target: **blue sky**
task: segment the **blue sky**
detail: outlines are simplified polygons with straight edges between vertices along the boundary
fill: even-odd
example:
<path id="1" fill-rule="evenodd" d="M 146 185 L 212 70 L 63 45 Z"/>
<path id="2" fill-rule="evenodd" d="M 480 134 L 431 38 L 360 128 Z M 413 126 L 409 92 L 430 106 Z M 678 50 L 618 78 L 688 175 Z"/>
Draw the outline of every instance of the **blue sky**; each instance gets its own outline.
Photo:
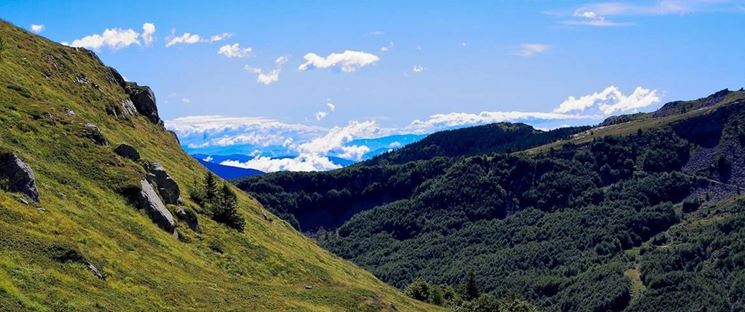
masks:
<path id="1" fill-rule="evenodd" d="M 203 148 L 263 156 L 270 164 L 281 153 L 299 157 L 280 160 L 288 165 L 271 166 L 272 170 L 306 170 L 334 168 L 323 159 L 327 155 L 364 159 L 366 145 L 353 144 L 361 139 L 403 134 L 420 134 L 442 129 L 504 120 L 526 122 L 542 128 L 597 123 L 607 115 L 652 110 L 668 101 L 701 97 L 723 88 L 739 89 L 745 85 L 745 0 L 637 1 L 606 2 L 568 1 L 223 1 L 197 2 L 184 1 L 99 3 L 95 1 L 5 1 L 0 2 L 0 17 L 28 29 L 59 42 L 93 48 L 105 63 L 117 68 L 128 79 L 154 88 L 162 118 L 185 139 L 187 151 L 198 152 Z"/>

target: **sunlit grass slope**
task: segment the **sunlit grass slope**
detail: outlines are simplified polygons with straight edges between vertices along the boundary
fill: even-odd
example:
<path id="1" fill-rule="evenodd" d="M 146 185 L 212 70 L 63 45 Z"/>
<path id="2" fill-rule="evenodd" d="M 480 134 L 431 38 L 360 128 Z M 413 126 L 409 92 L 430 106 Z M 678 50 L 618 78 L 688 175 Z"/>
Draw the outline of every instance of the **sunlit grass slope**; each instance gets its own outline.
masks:
<path id="1" fill-rule="evenodd" d="M 242 233 L 215 222 L 187 196 L 194 181 L 202 178 L 207 171 L 182 151 L 174 135 L 141 116 L 120 120 L 106 113 L 106 108 L 127 98 L 121 87 L 110 79 L 107 68 L 86 51 L 63 46 L 32 34 L 0 20 L 0 148 L 13 151 L 34 169 L 41 199 L 39 203 L 24 203 L 21 195 L 0 190 L 0 310 L 34 310 L 43 311 L 92 310 L 181 311 L 198 310 L 343 311 L 390 310 L 409 311 L 438 309 L 409 299 L 360 268 L 325 251 L 264 209 L 254 200 L 237 189 L 240 213 L 246 218 L 246 230 Z M 156 226 L 144 212 L 135 209 L 119 191 L 137 183 L 145 174 L 141 166 L 114 154 L 112 150 L 118 143 L 127 143 L 137 148 L 144 159 L 160 162 L 179 185 L 186 206 L 198 211 L 202 233 L 194 233 L 181 221 L 178 225 L 179 239 Z M 81 134 L 86 123 L 97 124 L 110 143 L 98 146 Z M 91 263 L 103 272 L 103 279 L 93 274 L 86 264 Z M 70 252 L 81 255 L 86 261 L 68 261 Z"/>

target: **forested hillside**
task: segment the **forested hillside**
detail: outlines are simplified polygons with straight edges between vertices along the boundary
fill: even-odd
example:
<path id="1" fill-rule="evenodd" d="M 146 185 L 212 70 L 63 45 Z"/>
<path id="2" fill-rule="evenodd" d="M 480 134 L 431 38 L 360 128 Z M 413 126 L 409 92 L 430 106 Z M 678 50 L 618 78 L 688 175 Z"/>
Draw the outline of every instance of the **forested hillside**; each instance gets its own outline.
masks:
<path id="1" fill-rule="evenodd" d="M 582 311 L 716 310 L 725 311 L 745 309 L 741 297 L 745 290 L 742 234 L 745 205 L 738 199 L 745 184 L 745 91 L 722 91 L 703 99 L 669 103 L 656 113 L 612 120 L 599 127 L 573 134 L 572 130 L 543 141 L 540 146 L 514 145 L 508 140 L 483 138 L 496 144 L 461 155 L 412 149 L 396 156 L 395 152 L 379 159 L 340 170 L 321 173 L 278 173 L 242 180 L 237 184 L 274 211 L 317 239 L 322 246 L 365 267 L 384 280 L 402 288 L 419 278 L 429 285 L 461 285 L 472 271 L 478 288 L 499 298 L 520 297 L 547 310 Z M 476 142 L 477 136 L 436 140 L 442 142 Z M 422 150 L 434 145 L 421 143 Z"/>
<path id="2" fill-rule="evenodd" d="M 439 156 L 450 157 L 459 157 L 480 154 L 518 151 L 568 138 L 575 134 L 586 130 L 591 127 L 568 127 L 545 131 L 538 130 L 528 125 L 519 123 L 496 123 L 486 125 L 450 130 L 434 133 L 417 142 L 407 145 L 402 148 L 380 155 L 366 162 L 369 165 L 373 164 L 388 163 L 398 164 L 411 161 L 428 159 Z"/>

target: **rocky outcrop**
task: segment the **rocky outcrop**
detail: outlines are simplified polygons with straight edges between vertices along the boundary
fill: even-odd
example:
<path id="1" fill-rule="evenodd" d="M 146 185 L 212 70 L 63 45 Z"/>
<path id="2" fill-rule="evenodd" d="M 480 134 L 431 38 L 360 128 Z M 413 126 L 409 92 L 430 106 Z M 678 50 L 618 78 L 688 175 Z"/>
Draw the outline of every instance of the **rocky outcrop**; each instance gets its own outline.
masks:
<path id="1" fill-rule="evenodd" d="M 111 82 L 116 84 L 118 85 L 124 89 L 126 89 L 126 82 L 122 75 L 115 69 L 112 67 L 107 67 L 109 71 L 107 77 Z"/>
<path id="2" fill-rule="evenodd" d="M 139 161 L 140 159 L 140 155 L 138 151 L 133 147 L 127 144 L 118 144 L 113 151 L 118 155 L 125 158 L 135 161 Z"/>
<path id="3" fill-rule="evenodd" d="M 153 123 L 158 125 L 161 121 L 158 114 L 155 95 L 152 90 L 146 86 L 140 86 L 132 82 L 126 82 L 125 92 L 128 94 L 138 113 L 148 118 Z"/>
<path id="4" fill-rule="evenodd" d="M 24 194 L 34 201 L 39 202 L 39 193 L 36 184 L 34 173 L 30 166 L 25 163 L 14 153 L 2 150 L 0 150 L 0 187 L 8 191 L 21 193 Z"/>
<path id="5" fill-rule="evenodd" d="M 107 108 L 108 113 L 118 118 L 133 116 L 137 114 L 145 116 L 154 124 L 161 124 L 162 122 L 159 117 L 155 95 L 149 86 L 140 86 L 134 82 L 127 82 L 119 72 L 113 68 L 109 67 L 108 79 L 113 83 L 121 86 L 129 98 Z"/>
<path id="6" fill-rule="evenodd" d="M 113 103 L 107 106 L 106 110 L 108 114 L 114 116 L 114 118 L 128 119 L 130 117 L 137 115 L 137 110 L 130 98 L 127 98 L 117 103 Z"/>
<path id="7" fill-rule="evenodd" d="M 175 229 L 176 225 L 173 216 L 163 203 L 153 187 L 146 179 L 140 181 L 141 189 L 136 199 L 137 208 L 144 209 L 152 221 L 165 230 L 175 235 Z"/>
<path id="8" fill-rule="evenodd" d="M 168 204 L 178 204 L 180 200 L 180 189 L 174 179 L 168 174 L 163 166 L 157 162 L 143 161 L 142 164 L 147 173 L 147 180 L 151 183 L 155 184 L 159 193 L 163 199 L 164 202 Z"/>
<path id="9" fill-rule="evenodd" d="M 186 222 L 190 229 L 198 233 L 200 232 L 199 222 L 198 221 L 197 214 L 192 210 L 188 208 L 179 206 L 176 210 L 176 216 L 182 221 Z"/>
<path id="10" fill-rule="evenodd" d="M 102 145 L 107 145 L 108 141 L 100 130 L 96 125 L 88 123 L 84 127 L 83 132 L 83 136 L 84 136 L 92 140 L 95 144 Z"/>

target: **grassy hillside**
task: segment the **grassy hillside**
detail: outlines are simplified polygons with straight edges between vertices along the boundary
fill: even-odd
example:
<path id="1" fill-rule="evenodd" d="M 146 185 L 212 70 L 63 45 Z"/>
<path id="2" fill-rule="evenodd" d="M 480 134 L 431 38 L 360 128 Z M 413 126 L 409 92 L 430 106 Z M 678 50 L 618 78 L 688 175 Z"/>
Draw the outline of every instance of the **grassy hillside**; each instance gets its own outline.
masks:
<path id="1" fill-rule="evenodd" d="M 41 199 L 36 203 L 17 193 L 0 190 L 0 310 L 72 311 L 85 310 L 187 311 L 191 310 L 352 311 L 371 310 L 430 311 L 438 308 L 411 300 L 351 263 L 334 256 L 297 232 L 288 224 L 265 210 L 253 198 L 238 192 L 238 211 L 246 220 L 245 231 L 240 232 L 210 220 L 209 213 L 190 200 L 188 194 L 193 182 L 202 179 L 207 170 L 181 150 L 175 136 L 143 116 L 116 118 L 106 112 L 128 97 L 109 71 L 96 57 L 87 51 L 61 46 L 0 20 L 0 148 L 14 153 L 33 168 Z M 177 224 L 178 239 L 155 225 L 144 212 L 135 208 L 123 194 L 134 188 L 145 173 L 139 164 L 114 154 L 112 150 L 119 142 L 135 146 L 144 159 L 160 162 L 180 187 L 185 206 L 198 212 L 201 233 L 192 232 L 182 221 Z M 84 125 L 94 123 L 109 141 L 109 145 L 97 145 L 84 135 Z M 101 272 L 100 278 L 89 269 L 89 263 Z"/>
<path id="2" fill-rule="evenodd" d="M 520 297 L 549 311 L 700 310 L 730 311 L 744 309 L 739 295 L 745 292 L 743 281 L 745 245 L 740 242 L 745 205 L 737 201 L 745 187 L 745 91 L 723 91 L 703 99 L 666 105 L 661 114 L 630 118 L 575 134 L 570 138 L 514 153 L 489 153 L 466 157 L 439 157 L 400 164 L 363 164 L 326 173 L 280 173 L 245 179 L 238 184 L 272 209 L 291 212 L 293 218 L 325 247 L 365 267 L 384 280 L 401 287 L 421 284 L 417 277 L 434 284 L 461 285 L 473 271 L 478 288 L 500 298 Z M 327 212 L 333 215 L 352 212 L 345 221 L 323 230 L 303 227 L 315 215 Z"/>

